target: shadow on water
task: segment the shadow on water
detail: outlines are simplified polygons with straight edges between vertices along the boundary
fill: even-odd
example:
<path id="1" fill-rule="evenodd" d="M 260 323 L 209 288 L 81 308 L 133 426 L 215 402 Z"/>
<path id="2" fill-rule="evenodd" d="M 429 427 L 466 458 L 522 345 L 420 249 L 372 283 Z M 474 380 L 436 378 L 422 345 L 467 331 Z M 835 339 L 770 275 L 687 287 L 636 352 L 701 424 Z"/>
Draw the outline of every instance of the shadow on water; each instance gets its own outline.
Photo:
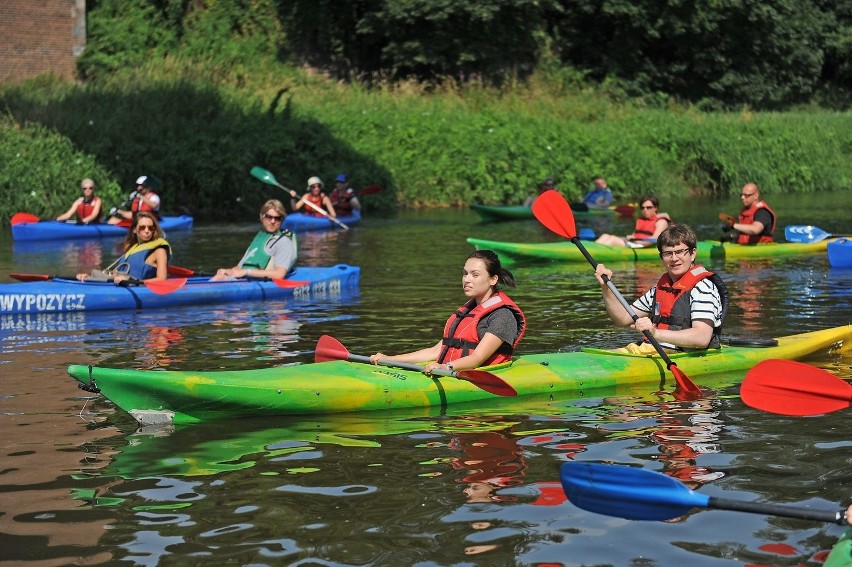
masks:
<path id="1" fill-rule="evenodd" d="M 123 187 L 132 188 L 133 181 L 141 174 L 153 175 L 162 181 L 163 211 L 191 214 L 198 220 L 252 218 L 266 199 L 288 197 L 282 190 L 262 183 L 248 174 L 252 166 L 259 165 L 273 172 L 281 183 L 302 193 L 308 176 L 319 175 L 328 181 L 343 170 L 360 186 L 376 183 L 384 188 L 383 199 L 364 199 L 365 210 L 388 210 L 395 202 L 392 175 L 371 158 L 357 151 L 323 124 L 297 113 L 285 87 L 267 108 L 259 101 L 240 101 L 229 99 L 213 85 L 187 80 L 128 86 L 123 90 L 114 89 L 75 88 L 56 98 L 45 100 L 43 96 L 23 90 L 9 90 L 0 101 L 4 109 L 20 123 L 36 122 L 66 135 L 78 150 L 95 156 L 100 164 L 114 173 Z M 56 192 L 56 187 L 44 187 L 44 191 Z"/>

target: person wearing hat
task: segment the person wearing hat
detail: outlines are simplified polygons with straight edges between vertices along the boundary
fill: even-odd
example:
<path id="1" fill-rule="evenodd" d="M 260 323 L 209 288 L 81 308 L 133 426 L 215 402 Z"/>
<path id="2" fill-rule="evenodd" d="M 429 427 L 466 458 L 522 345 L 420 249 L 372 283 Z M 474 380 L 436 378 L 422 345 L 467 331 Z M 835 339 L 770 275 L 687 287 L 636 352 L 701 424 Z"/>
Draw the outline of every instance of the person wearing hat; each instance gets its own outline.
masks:
<path id="1" fill-rule="evenodd" d="M 360 210 L 361 206 L 354 190 L 349 186 L 347 174 L 341 172 L 336 178 L 336 184 L 329 196 L 331 202 L 338 216 L 351 215 L 353 211 Z"/>
<path id="2" fill-rule="evenodd" d="M 87 178 L 81 181 L 82 196 L 76 199 L 68 210 L 64 213 L 55 218 L 58 221 L 67 221 L 74 217 L 78 223 L 87 224 L 100 222 L 102 205 L 101 199 L 95 195 L 95 185 L 93 179 Z"/>
<path id="3" fill-rule="evenodd" d="M 537 197 L 547 191 L 551 189 L 557 189 L 555 182 L 552 178 L 548 177 L 543 180 L 540 185 L 538 191 L 538 195 L 531 195 L 527 197 L 523 204 L 526 207 L 531 208 Z"/>
<path id="4" fill-rule="evenodd" d="M 304 213 L 309 215 L 318 216 L 326 216 L 317 209 L 321 209 L 325 208 L 331 218 L 336 218 L 336 213 L 330 199 L 322 190 L 324 185 L 321 179 L 317 176 L 313 176 L 308 179 L 307 185 L 308 192 L 292 206 L 294 210 L 305 208 Z M 309 203 L 315 206 L 307 205 Z"/>
<path id="5" fill-rule="evenodd" d="M 161 201 L 159 195 L 153 191 L 159 186 L 159 182 L 155 177 L 143 175 L 137 178 L 136 183 L 136 190 L 129 195 L 130 206 L 129 210 L 118 208 L 110 211 L 111 216 L 108 221 L 109 224 L 119 224 L 128 225 L 135 213 L 142 211 L 151 212 L 159 221 L 160 217 L 160 205 Z"/>

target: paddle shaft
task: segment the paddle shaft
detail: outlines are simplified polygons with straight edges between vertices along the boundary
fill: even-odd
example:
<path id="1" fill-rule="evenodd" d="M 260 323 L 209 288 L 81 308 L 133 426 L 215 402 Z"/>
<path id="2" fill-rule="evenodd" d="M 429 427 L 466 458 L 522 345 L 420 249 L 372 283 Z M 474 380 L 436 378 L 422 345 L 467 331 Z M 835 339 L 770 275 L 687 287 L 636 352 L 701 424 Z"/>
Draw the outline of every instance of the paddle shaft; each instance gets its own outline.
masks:
<path id="1" fill-rule="evenodd" d="M 423 366 L 415 364 L 381 359 L 377 361 L 379 365 L 394 367 L 422 372 Z M 369 356 L 350 354 L 347 355 L 347 360 L 351 361 L 371 363 L 372 362 Z M 456 372 L 438 369 L 434 369 L 429 373 L 431 374 L 458 378 Z"/>
<path id="2" fill-rule="evenodd" d="M 845 512 L 841 510 L 833 512 L 807 509 L 782 505 L 743 501 L 714 497 L 709 497 L 708 507 L 712 508 L 745 512 L 758 514 L 769 515 L 834 523 L 841 525 L 846 525 L 849 519 L 845 517 Z"/>
<path id="3" fill-rule="evenodd" d="M 609 289 L 628 313 L 635 323 L 639 317 L 608 277 L 604 274 L 602 278 Z M 668 369 L 676 365 L 671 359 L 660 344 L 652 334 L 647 330 L 642 333 L 654 347 L 665 363 Z M 578 248 L 590 264 L 597 269 L 597 264 L 585 247 L 579 237 L 575 236 L 570 239 Z"/>

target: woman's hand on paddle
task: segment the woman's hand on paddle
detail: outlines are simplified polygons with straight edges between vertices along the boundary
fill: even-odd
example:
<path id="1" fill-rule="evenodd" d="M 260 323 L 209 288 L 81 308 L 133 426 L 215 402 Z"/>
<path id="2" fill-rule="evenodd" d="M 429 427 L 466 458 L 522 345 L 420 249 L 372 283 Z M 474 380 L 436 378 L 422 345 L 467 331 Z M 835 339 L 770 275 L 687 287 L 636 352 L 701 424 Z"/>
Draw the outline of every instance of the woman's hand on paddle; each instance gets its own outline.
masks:
<path id="1" fill-rule="evenodd" d="M 125 275 L 117 275 L 113 277 L 113 283 L 116 285 L 120 285 L 121 282 L 130 279 L 130 277 Z"/>
<path id="2" fill-rule="evenodd" d="M 378 361 L 381 359 L 385 359 L 387 358 L 383 353 L 379 352 L 378 352 L 368 357 L 370 358 L 370 362 L 375 365 L 378 365 Z"/>
<path id="3" fill-rule="evenodd" d="M 423 373 L 428 375 L 431 374 L 433 370 L 437 369 L 441 370 L 452 371 L 447 364 L 440 364 L 436 362 L 431 362 L 423 367 Z"/>
<path id="4" fill-rule="evenodd" d="M 83 273 L 79 273 L 76 275 L 76 279 L 82 282 L 85 282 L 88 278 L 89 274 Z"/>

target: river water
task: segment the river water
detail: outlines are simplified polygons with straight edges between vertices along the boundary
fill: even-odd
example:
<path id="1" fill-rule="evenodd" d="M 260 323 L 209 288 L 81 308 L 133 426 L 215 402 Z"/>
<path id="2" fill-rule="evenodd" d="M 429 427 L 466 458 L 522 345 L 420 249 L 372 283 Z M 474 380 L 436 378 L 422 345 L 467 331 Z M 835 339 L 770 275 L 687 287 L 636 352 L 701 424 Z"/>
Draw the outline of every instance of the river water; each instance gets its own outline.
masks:
<path id="1" fill-rule="evenodd" d="M 449 312 L 464 300 L 459 281 L 470 237 L 517 241 L 558 239 L 533 221 L 484 224 L 468 210 L 405 211 L 389 218 L 368 218 L 352 230 L 301 235 L 300 263 L 319 265 L 345 263 L 362 266 L 361 290 L 313 299 L 195 307 L 161 311 L 0 317 L 0 559 L 5 564 L 250 565 L 816 565 L 842 530 L 839 526 L 726 511 L 699 510 L 671 522 L 630 521 L 584 511 L 565 501 L 558 484 L 559 466 L 567 460 L 608 462 L 668 473 L 707 495 L 836 510 L 852 501 L 849 412 L 807 418 L 775 416 L 745 407 L 733 386 L 743 375 L 726 377 L 713 396 L 697 402 L 679 402 L 648 387 L 619 397 L 550 400 L 503 399 L 487 406 L 313 417 L 239 420 L 198 424 L 169 430 L 138 431 L 132 418 L 105 400 L 79 390 L 64 368 L 71 363 L 148 369 L 250 369 L 311 362 L 314 345 L 322 334 L 334 335 L 354 353 L 399 352 L 433 344 Z M 709 266 L 725 277 L 734 298 L 725 330 L 733 336 L 771 337 L 852 323 L 852 271 L 831 269 L 823 255 L 781 259 L 715 261 Z M 609 325 L 589 265 L 511 265 L 519 287 L 510 293 L 528 314 L 529 330 L 520 350 L 530 352 L 624 344 L 635 335 Z M 8 233 L 0 234 L 0 281 L 10 281 L 9 272 L 69 273 L 112 261 L 120 241 L 13 244 Z M 258 226 L 247 224 L 199 225 L 190 233 L 170 235 L 177 265 L 210 270 L 235 263 Z M 813 224 L 836 234 L 850 231 L 849 192 L 824 195 L 782 196 L 772 201 L 784 224 Z M 737 203 L 684 198 L 661 207 L 708 239 L 719 235 L 718 210 L 737 211 Z M 657 279 L 661 265 L 614 265 L 617 286 L 628 298 Z M 847 351 L 819 353 L 807 362 L 851 379 L 852 355 Z M 578 225 L 626 235 L 631 220 L 578 218 Z"/>

